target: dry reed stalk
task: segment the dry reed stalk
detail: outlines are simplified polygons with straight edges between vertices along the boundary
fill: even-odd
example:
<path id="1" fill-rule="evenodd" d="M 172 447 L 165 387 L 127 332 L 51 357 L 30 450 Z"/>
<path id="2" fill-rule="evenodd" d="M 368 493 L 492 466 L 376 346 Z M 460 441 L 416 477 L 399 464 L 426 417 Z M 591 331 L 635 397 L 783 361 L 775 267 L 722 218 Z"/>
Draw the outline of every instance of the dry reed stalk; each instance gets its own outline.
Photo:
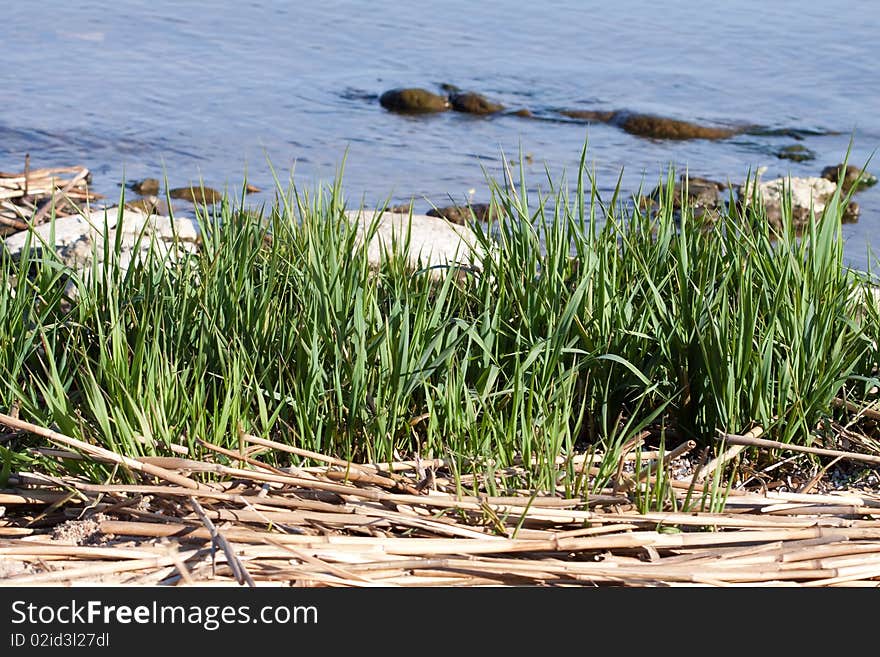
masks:
<path id="1" fill-rule="evenodd" d="M 190 496 L 189 501 L 192 508 L 202 521 L 211 534 L 212 546 L 216 545 L 220 546 L 226 556 L 227 561 L 236 579 L 239 584 L 246 584 L 251 587 L 255 586 L 253 579 L 236 554 L 232 546 L 222 533 L 216 528 L 198 501 L 194 496 Z"/>
<path id="2" fill-rule="evenodd" d="M 0 181 L 7 183 L 13 182 L 17 184 L 25 184 L 30 180 L 49 177 L 58 174 L 77 173 L 85 167 L 79 166 L 71 166 L 69 167 L 52 167 L 36 169 L 30 169 L 26 166 L 26 173 L 16 173 L 0 172 Z"/>
<path id="3" fill-rule="evenodd" d="M 656 474 L 660 467 L 667 467 L 672 461 L 685 455 L 696 448 L 696 442 L 692 440 L 688 440 L 672 450 L 664 454 L 662 459 L 662 463 L 653 463 L 646 468 L 645 471 L 639 474 L 639 480 L 644 481 L 649 477 Z"/>
<path id="4" fill-rule="evenodd" d="M 849 411 L 867 418 L 876 420 L 880 420 L 880 411 L 876 410 L 873 406 L 862 407 L 850 401 L 839 398 L 835 398 L 832 402 L 832 405 L 839 408 L 844 408 Z"/>
<path id="5" fill-rule="evenodd" d="M 875 464 L 880 464 L 880 456 L 869 455 L 860 453 L 804 446 L 757 438 L 750 435 L 738 436 L 730 434 L 726 434 L 718 439 L 742 447 L 751 446 L 769 449 L 785 450 L 824 456 L 835 457 Z"/>
<path id="6" fill-rule="evenodd" d="M 62 581 L 73 582 L 77 580 L 86 580 L 91 582 L 99 577 L 133 571 L 160 568 L 173 565 L 178 560 L 186 561 L 199 553 L 198 549 L 179 554 L 160 556 L 151 556 L 139 559 L 133 559 L 111 563 L 89 565 L 70 569 L 58 570 L 41 573 L 16 576 L 0 581 L 0 586 L 27 586 L 51 583 Z"/>
<path id="7" fill-rule="evenodd" d="M 724 451 L 721 455 L 713 459 L 705 466 L 701 469 L 695 479 L 699 484 L 713 475 L 715 471 L 737 456 L 741 452 L 745 449 L 745 446 L 740 444 L 733 444 L 733 446 Z M 763 433 L 763 428 L 758 425 L 745 434 L 745 437 L 756 438 Z M 724 434 L 724 438 L 728 438 L 731 434 Z"/>
<path id="8" fill-rule="evenodd" d="M 107 449 L 92 445 L 46 428 L 0 413 L 0 423 L 10 428 L 29 432 L 55 442 L 58 442 L 95 457 L 126 467 L 131 470 L 154 476 L 167 481 L 189 488 L 200 490 L 206 490 L 210 487 L 156 466 L 123 456 L 117 454 Z"/>
<path id="9" fill-rule="evenodd" d="M 415 486 L 404 480 L 379 475 L 367 472 L 362 472 L 358 469 L 345 470 L 347 471 L 327 470 L 322 474 L 327 478 L 336 481 L 350 481 L 363 484 L 371 484 L 385 489 L 398 490 L 402 490 L 409 494 L 416 495 L 420 495 L 420 491 Z"/>
<path id="10" fill-rule="evenodd" d="M 84 168 L 75 176 L 62 188 L 54 192 L 50 198 L 35 214 L 32 220 L 32 224 L 36 225 L 42 222 L 51 210 L 55 207 L 56 203 L 60 201 L 71 192 L 71 190 L 85 180 L 90 173 L 88 169 Z"/>
<path id="11" fill-rule="evenodd" d="M 197 440 L 203 448 L 223 455 L 238 461 L 255 467 L 266 472 L 282 476 L 288 476 L 290 473 L 270 465 L 261 462 L 241 453 L 219 447 L 201 439 Z M 308 479 L 312 478 L 311 474 L 303 473 L 299 475 Z"/>

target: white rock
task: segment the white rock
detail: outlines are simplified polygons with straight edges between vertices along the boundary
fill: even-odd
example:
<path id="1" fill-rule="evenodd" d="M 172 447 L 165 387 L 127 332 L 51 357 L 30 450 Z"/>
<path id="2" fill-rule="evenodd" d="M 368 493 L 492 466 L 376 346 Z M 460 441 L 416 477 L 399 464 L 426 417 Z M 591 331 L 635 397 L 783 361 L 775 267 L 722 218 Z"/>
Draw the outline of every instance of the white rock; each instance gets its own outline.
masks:
<path id="1" fill-rule="evenodd" d="M 811 218 L 811 211 L 813 217 L 819 217 L 837 188 L 836 183 L 820 177 L 790 178 L 778 178 L 764 182 L 757 182 L 757 195 L 763 202 L 768 219 L 772 223 L 780 225 L 784 200 L 790 192 L 793 223 L 798 226 L 807 224 Z M 739 187 L 739 199 L 745 207 L 751 204 L 755 188 L 755 181 L 753 180 Z"/>
<path id="2" fill-rule="evenodd" d="M 410 214 L 385 212 L 378 221 L 376 232 L 366 247 L 370 266 L 377 267 L 383 259 L 386 250 L 391 251 L 393 244 L 400 252 L 408 236 L 407 261 L 412 268 L 423 267 L 438 267 L 432 270 L 432 275 L 437 278 L 444 276 L 442 266 L 449 264 L 472 264 L 478 259 L 481 249 L 474 232 L 470 228 L 453 224 L 442 218 L 413 214 L 410 220 Z M 375 217 L 375 211 L 371 210 L 348 211 L 348 216 L 357 222 L 358 244 L 362 244 L 368 229 Z"/>
<path id="3" fill-rule="evenodd" d="M 97 255 L 99 263 L 103 258 L 105 227 L 112 246 L 120 235 L 122 251 L 120 261 L 124 270 L 136 258 L 146 254 L 152 243 L 159 254 L 176 253 L 174 247 L 189 251 L 194 250 L 200 241 L 198 223 L 192 219 L 172 219 L 168 217 L 144 214 L 138 211 L 124 210 L 121 215 L 117 207 L 92 212 L 85 216 L 75 215 L 61 218 L 40 225 L 29 231 L 22 231 L 5 238 L 5 244 L 11 255 L 19 255 L 30 233 L 32 248 L 41 249 L 44 244 L 54 248 L 64 263 L 78 269 L 85 268 L 91 263 L 93 255 Z"/>

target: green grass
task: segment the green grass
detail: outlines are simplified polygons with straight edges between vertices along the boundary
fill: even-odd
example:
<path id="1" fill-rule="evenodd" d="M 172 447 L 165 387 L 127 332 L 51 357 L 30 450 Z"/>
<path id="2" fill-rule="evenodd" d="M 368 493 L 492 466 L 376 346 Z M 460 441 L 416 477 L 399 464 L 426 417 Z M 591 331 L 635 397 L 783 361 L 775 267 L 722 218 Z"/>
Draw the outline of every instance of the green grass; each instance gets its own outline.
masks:
<path id="1" fill-rule="evenodd" d="M 831 415 L 831 401 L 845 390 L 864 399 L 877 381 L 879 317 L 876 304 L 863 304 L 865 275 L 844 268 L 840 232 L 841 200 L 835 197 L 816 226 L 798 238 L 787 221 L 781 233 L 773 233 L 759 207 L 733 208 L 709 230 L 684 207 L 679 220 L 661 199 L 659 214 L 648 216 L 614 198 L 601 199 L 583 163 L 573 186 L 549 180 L 547 194 L 527 195 L 525 182 L 492 185 L 502 220 L 478 231 L 486 252 L 476 273 L 450 268 L 440 280 L 408 269 L 402 257 L 392 257 L 374 272 L 345 217 L 341 181 L 312 193 L 279 187 L 277 206 L 257 217 L 229 201 L 202 217 L 205 241 L 199 253 L 169 263 L 156 256 L 124 272 L 116 263 L 116 249 L 108 243 L 103 263 L 81 275 L 52 257 L 28 248 L 18 261 L 0 252 L 0 409 L 19 403 L 23 418 L 131 456 L 166 454 L 168 443 L 186 444 L 198 456 L 200 439 L 237 450 L 240 430 L 348 459 L 383 462 L 414 454 L 452 459 L 457 475 L 503 471 L 508 466 L 525 463 L 524 476 L 498 479 L 500 487 L 585 493 L 606 485 L 614 475 L 622 445 L 646 428 L 663 432 L 667 447 L 689 437 L 712 447 L 717 430 L 741 434 L 757 423 L 773 439 L 809 444 L 820 420 Z M 92 462 L 56 462 L 27 450 L 34 440 L 0 442 L 4 468 L 74 471 L 96 480 L 128 476 Z M 587 482 L 573 467 L 570 457 L 587 449 L 606 454 L 598 476 Z M 669 494 L 662 471 L 658 485 L 641 493 L 640 507 L 662 507 Z M 287 456 L 267 454 L 260 458 L 285 466 Z"/>

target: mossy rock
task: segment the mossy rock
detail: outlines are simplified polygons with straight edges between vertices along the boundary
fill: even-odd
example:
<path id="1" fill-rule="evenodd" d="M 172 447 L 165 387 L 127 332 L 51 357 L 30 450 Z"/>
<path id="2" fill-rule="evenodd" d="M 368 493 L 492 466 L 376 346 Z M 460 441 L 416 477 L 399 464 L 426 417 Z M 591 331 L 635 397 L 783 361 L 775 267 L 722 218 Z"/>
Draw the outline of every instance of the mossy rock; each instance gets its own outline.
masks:
<path id="1" fill-rule="evenodd" d="M 842 186 L 842 191 L 847 194 L 855 185 L 855 192 L 874 185 L 877 183 L 877 177 L 867 172 L 862 172 L 861 168 L 854 165 L 847 165 L 841 183 L 841 172 L 843 172 L 844 164 L 838 164 L 840 165 L 825 167 L 822 172 L 822 177 L 838 184 Z"/>
<path id="2" fill-rule="evenodd" d="M 799 144 L 782 147 L 775 154 L 780 159 L 785 159 L 797 162 L 809 161 L 815 159 L 816 155 L 813 151 Z"/>
<path id="3" fill-rule="evenodd" d="M 465 92 L 452 94 L 449 99 L 453 110 L 460 112 L 478 115 L 484 115 L 496 113 L 504 110 L 504 106 L 500 104 L 492 102 L 480 94 L 471 92 Z"/>
<path id="4" fill-rule="evenodd" d="M 625 131 L 637 136 L 655 139 L 674 140 L 686 140 L 695 139 L 718 140 L 725 139 L 740 133 L 741 130 L 730 128 L 707 126 L 680 120 L 644 114 L 614 113 L 611 121 Z"/>
<path id="5" fill-rule="evenodd" d="M 130 188 L 136 193 L 142 196 L 154 196 L 158 195 L 160 187 L 160 180 L 153 178 L 145 178 L 145 179 L 131 183 Z"/>
<path id="6" fill-rule="evenodd" d="M 200 204 L 215 204 L 220 202 L 223 197 L 222 193 L 212 188 L 198 186 L 200 187 L 188 187 L 176 188 L 169 190 L 170 197 Z"/>
<path id="7" fill-rule="evenodd" d="M 387 91 L 381 95 L 379 100 L 382 107 L 393 112 L 409 114 L 417 114 L 443 112 L 451 108 L 448 98 L 421 88 L 400 88 Z"/>

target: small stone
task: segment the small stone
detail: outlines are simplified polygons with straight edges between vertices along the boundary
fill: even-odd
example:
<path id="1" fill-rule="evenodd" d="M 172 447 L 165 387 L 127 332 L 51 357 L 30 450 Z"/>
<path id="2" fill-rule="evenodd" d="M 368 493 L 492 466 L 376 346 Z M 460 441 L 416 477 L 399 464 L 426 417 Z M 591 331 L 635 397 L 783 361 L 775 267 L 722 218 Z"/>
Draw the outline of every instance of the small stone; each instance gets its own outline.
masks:
<path id="1" fill-rule="evenodd" d="M 778 150 L 775 154 L 780 159 L 786 159 L 797 162 L 809 161 L 815 159 L 816 155 L 813 151 L 800 144 L 786 146 Z"/>
<path id="2" fill-rule="evenodd" d="M 131 184 L 130 188 L 136 193 L 143 196 L 153 196 L 158 195 L 160 187 L 160 180 L 153 178 L 146 178 L 140 181 L 137 181 Z"/>
<path id="3" fill-rule="evenodd" d="M 218 203 L 223 199 L 223 194 L 213 188 L 207 187 L 184 187 L 182 188 L 176 188 L 169 190 L 170 197 L 200 204 L 213 204 Z"/>

